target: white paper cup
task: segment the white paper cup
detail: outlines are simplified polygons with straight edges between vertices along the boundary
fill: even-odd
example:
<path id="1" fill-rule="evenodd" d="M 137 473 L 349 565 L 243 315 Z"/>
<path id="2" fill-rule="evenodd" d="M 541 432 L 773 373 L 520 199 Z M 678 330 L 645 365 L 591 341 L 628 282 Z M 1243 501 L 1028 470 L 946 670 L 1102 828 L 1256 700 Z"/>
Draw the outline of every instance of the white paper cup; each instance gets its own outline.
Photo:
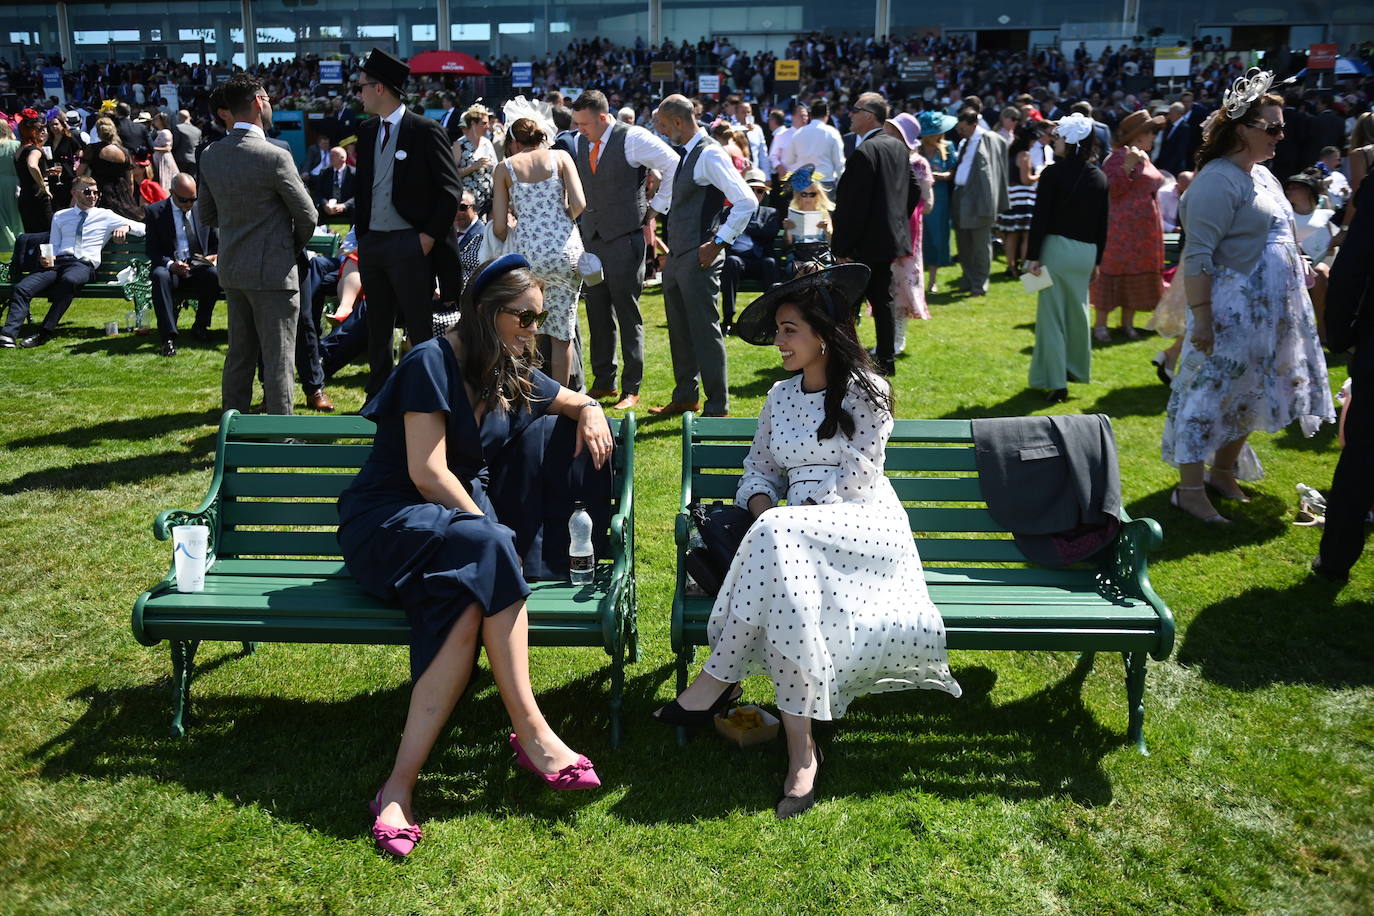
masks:
<path id="1" fill-rule="evenodd" d="M 107 336 L 116 336 L 119 332 L 119 325 L 117 321 L 107 321 L 105 324 L 105 332 Z"/>
<path id="2" fill-rule="evenodd" d="M 203 591 L 207 557 L 209 528 L 201 525 L 181 525 L 173 527 L 174 563 L 178 591 L 184 593 Z"/>
<path id="3" fill-rule="evenodd" d="M 42 150 L 44 157 L 50 160 L 52 159 L 52 148 L 49 146 L 43 146 Z"/>
<path id="4" fill-rule="evenodd" d="M 53 258 L 55 255 L 54 246 L 49 243 L 43 243 L 39 245 L 41 258 Z"/>
<path id="5" fill-rule="evenodd" d="M 125 314 L 125 327 L 130 331 L 136 330 L 136 312 L 130 311 Z"/>

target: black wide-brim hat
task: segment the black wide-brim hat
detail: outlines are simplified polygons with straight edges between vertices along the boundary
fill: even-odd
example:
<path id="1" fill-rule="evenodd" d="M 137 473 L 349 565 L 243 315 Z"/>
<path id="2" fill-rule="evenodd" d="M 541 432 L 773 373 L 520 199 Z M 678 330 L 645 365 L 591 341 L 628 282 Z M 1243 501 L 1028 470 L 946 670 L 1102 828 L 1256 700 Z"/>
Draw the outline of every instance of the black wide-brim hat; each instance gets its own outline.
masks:
<path id="1" fill-rule="evenodd" d="M 870 267 L 857 263 L 844 263 L 800 275 L 767 291 L 747 306 L 734 322 L 733 334 L 751 345 L 767 346 L 773 343 L 776 334 L 775 313 L 780 304 L 795 301 L 800 295 L 814 290 L 822 293 L 829 303 L 832 318 L 839 322 L 852 319 L 855 307 L 865 294 L 871 275 Z"/>
<path id="2" fill-rule="evenodd" d="M 399 94 L 410 73 L 409 65 L 404 61 L 377 47 L 373 47 L 362 63 L 360 69 Z"/>

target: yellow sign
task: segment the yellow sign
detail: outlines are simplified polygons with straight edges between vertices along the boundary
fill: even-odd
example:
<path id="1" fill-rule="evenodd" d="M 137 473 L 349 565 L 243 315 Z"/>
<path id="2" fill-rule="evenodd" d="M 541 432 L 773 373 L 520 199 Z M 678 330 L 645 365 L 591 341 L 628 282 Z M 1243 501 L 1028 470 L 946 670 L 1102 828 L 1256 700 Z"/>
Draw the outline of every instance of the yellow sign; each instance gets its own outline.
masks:
<path id="1" fill-rule="evenodd" d="M 795 82 L 799 81 L 800 75 L 800 66 L 798 60 L 784 60 L 780 59 L 775 61 L 775 80 L 779 82 Z"/>
<path id="2" fill-rule="evenodd" d="M 651 64 L 651 82 L 672 82 L 676 79 L 674 62 L 670 61 L 653 61 Z"/>

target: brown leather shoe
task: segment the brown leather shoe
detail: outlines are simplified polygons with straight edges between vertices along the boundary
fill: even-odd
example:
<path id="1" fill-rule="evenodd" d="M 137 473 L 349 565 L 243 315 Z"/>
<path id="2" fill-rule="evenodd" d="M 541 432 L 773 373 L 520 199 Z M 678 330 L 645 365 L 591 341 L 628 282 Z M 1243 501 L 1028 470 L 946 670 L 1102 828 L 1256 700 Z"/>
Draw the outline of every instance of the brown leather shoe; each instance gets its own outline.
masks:
<path id="1" fill-rule="evenodd" d="M 600 400 L 612 398 L 619 395 L 619 390 L 614 388 L 592 388 L 587 393 L 589 397 L 595 400 Z"/>
<path id="2" fill-rule="evenodd" d="M 647 409 L 649 414 L 657 416 L 668 416 L 679 415 L 689 411 L 696 412 L 700 410 L 700 402 L 683 402 L 673 401 L 661 407 Z"/>
<path id="3" fill-rule="evenodd" d="M 318 390 L 306 394 L 306 406 L 310 409 L 329 412 L 335 410 L 335 405 L 323 389 Z"/>
<path id="4" fill-rule="evenodd" d="M 626 394 L 623 398 L 613 405 L 613 409 L 620 410 L 627 410 L 636 407 L 640 402 L 640 396 L 637 394 Z"/>

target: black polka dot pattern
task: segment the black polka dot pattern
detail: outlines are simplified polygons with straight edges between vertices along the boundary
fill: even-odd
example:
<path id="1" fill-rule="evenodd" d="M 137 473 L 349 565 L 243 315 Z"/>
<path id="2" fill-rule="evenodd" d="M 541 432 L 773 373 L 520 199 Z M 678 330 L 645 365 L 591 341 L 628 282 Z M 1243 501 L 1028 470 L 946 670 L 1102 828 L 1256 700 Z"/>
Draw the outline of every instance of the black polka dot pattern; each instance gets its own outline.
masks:
<path id="1" fill-rule="evenodd" d="M 852 699 L 870 693 L 910 689 L 937 689 L 959 697 L 962 691 L 947 667 L 943 621 L 928 595 L 906 513 L 882 471 L 885 446 L 892 430 L 892 418 L 852 391 L 843 404 L 855 420 L 855 435 L 817 441 L 816 431 L 824 417 L 824 394 L 802 392 L 800 375 L 774 385 L 763 409 L 736 497 L 742 506 L 757 492 L 788 502 L 761 515 L 745 537 L 722 587 L 708 623 L 708 639 L 713 650 L 703 670 L 722 681 L 735 682 L 757 673 L 773 679 L 780 711 L 826 721 L 841 717 Z"/>

